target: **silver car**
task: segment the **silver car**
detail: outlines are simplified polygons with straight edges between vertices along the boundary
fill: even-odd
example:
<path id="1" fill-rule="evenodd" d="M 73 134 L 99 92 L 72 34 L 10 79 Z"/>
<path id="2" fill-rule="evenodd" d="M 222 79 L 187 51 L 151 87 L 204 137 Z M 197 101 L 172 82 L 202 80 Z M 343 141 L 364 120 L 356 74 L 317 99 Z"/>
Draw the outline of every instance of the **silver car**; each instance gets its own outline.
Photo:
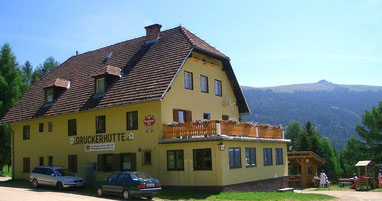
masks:
<path id="1" fill-rule="evenodd" d="M 64 189 L 64 188 L 75 187 L 83 187 L 84 185 L 84 181 L 82 177 L 76 176 L 70 173 L 70 171 L 62 167 L 53 167 L 39 166 L 34 168 L 30 176 L 30 181 L 32 184 L 32 188 L 36 188 L 41 185 L 47 186 L 51 186 L 55 187 L 60 191 Z"/>

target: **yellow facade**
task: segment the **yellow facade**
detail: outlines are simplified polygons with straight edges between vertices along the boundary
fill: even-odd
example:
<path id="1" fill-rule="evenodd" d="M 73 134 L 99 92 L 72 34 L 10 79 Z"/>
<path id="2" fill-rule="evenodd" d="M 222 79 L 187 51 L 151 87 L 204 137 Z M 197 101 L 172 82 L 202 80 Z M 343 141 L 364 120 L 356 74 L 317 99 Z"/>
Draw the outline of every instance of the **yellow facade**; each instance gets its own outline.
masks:
<path id="1" fill-rule="evenodd" d="M 222 115 L 227 115 L 231 118 L 239 119 L 239 113 L 236 104 L 236 98 L 220 61 L 202 55 L 194 52 L 186 61 L 175 78 L 171 87 L 162 100 L 152 102 L 95 110 L 18 122 L 12 124 L 14 135 L 14 173 L 15 179 L 28 179 L 30 173 L 23 173 L 23 158 L 29 157 L 31 170 L 39 164 L 39 158 L 44 156 L 44 163 L 47 164 L 48 156 L 53 156 L 53 165 L 58 166 L 68 167 L 68 155 L 77 155 L 77 174 L 85 177 L 87 173 L 86 167 L 90 164 L 97 165 L 97 155 L 108 153 L 116 154 L 121 153 L 136 153 L 136 160 L 137 170 L 147 172 L 155 178 L 159 178 L 163 185 L 174 186 L 222 186 L 265 179 L 287 176 L 287 169 L 286 142 L 232 141 L 222 141 L 225 145 L 225 150 L 221 151 L 218 145 L 219 141 L 205 141 L 182 143 L 160 143 L 163 131 L 163 125 L 173 121 L 173 109 L 179 109 L 192 111 L 192 120 L 203 119 L 203 113 L 210 113 L 212 119 L 222 119 Z M 106 115 L 106 134 L 112 134 L 123 133 L 125 140 L 112 140 L 115 144 L 114 150 L 89 152 L 85 151 L 86 144 L 71 144 L 70 141 L 73 136 L 68 136 L 68 119 L 77 119 L 77 137 L 104 135 L 95 133 L 96 116 Z M 193 149 L 210 148 L 212 155 L 212 170 L 199 171 L 193 170 Z M 184 152 L 184 171 L 167 171 L 167 150 L 176 150 L 181 148 Z M 241 147 L 241 168 L 229 169 L 229 162 L 228 151 L 229 147 Z M 245 168 L 245 147 L 256 147 L 256 167 Z M 126 113 L 132 111 L 138 111 L 138 130 L 126 130 Z M 263 162 L 263 148 L 273 148 L 273 165 L 264 167 Z M 184 84 L 184 71 L 193 73 L 193 90 L 185 89 Z M 208 77 L 209 93 L 203 93 L 200 89 L 200 75 Z M 275 148 L 283 148 L 283 165 L 275 165 Z M 216 96 L 214 92 L 214 79 L 222 81 L 222 96 Z M 147 115 L 153 115 L 155 122 L 153 128 L 148 128 L 142 123 Z M 151 150 L 151 165 L 143 165 L 143 150 Z M 23 140 L 23 128 L 26 124 L 30 126 L 30 140 Z M 103 179 L 112 172 L 99 172 L 95 175 L 97 180 Z M 52 122 L 53 132 L 48 132 L 48 122 Z M 39 123 L 44 123 L 44 132 L 39 132 Z M 134 138 L 126 141 L 127 137 L 130 133 L 134 134 Z"/>

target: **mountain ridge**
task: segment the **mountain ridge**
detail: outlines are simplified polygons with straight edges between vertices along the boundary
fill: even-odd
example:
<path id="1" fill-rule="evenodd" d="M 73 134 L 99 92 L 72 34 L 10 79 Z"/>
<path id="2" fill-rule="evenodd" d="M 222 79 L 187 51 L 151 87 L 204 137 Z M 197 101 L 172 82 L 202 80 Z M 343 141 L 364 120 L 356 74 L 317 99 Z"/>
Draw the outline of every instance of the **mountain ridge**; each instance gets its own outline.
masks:
<path id="1" fill-rule="evenodd" d="M 337 149 L 341 149 L 344 145 L 349 137 L 358 135 L 355 130 L 356 124 L 362 124 L 361 116 L 365 113 L 365 110 L 371 110 L 372 106 L 377 105 L 379 101 L 382 101 L 382 87 L 379 86 L 335 84 L 324 80 L 315 83 L 287 85 L 272 87 L 251 87 L 243 86 L 242 90 L 252 114 L 242 116 L 244 121 L 253 121 L 263 123 L 270 123 L 274 125 L 280 125 L 287 126 L 293 121 L 297 121 L 304 125 L 306 121 L 312 121 L 323 137 L 327 137 Z"/>
<path id="2" fill-rule="evenodd" d="M 241 86 L 242 90 L 249 89 L 255 89 L 272 90 L 276 92 L 287 92 L 291 93 L 295 91 L 330 91 L 337 87 L 340 87 L 348 89 L 352 91 L 382 91 L 382 86 L 364 85 L 358 85 L 340 84 L 336 84 L 325 80 L 321 80 L 315 83 L 309 83 L 295 84 L 285 85 L 266 87 L 261 87 Z"/>

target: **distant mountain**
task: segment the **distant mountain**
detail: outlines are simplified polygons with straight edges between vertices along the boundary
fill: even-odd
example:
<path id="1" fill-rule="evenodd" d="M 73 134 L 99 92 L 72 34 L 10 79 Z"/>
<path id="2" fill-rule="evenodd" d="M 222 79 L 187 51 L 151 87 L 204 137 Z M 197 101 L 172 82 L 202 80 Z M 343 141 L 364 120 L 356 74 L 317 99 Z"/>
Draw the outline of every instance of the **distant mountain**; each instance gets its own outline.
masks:
<path id="1" fill-rule="evenodd" d="M 309 120 L 316 126 L 323 136 L 327 136 L 336 148 L 341 149 L 349 137 L 358 135 L 355 130 L 356 123 L 361 124 L 361 116 L 366 110 L 370 110 L 373 105 L 377 105 L 379 101 L 382 101 L 382 87 L 378 86 L 354 85 L 344 85 L 331 83 L 325 80 L 322 80 L 316 83 L 287 85 L 283 86 L 258 88 L 242 86 L 243 93 L 251 110 L 251 115 L 243 115 L 243 120 L 250 121 L 254 121 L 262 123 L 281 124 L 285 126 L 289 125 L 292 121 L 297 121 L 303 124 Z"/>

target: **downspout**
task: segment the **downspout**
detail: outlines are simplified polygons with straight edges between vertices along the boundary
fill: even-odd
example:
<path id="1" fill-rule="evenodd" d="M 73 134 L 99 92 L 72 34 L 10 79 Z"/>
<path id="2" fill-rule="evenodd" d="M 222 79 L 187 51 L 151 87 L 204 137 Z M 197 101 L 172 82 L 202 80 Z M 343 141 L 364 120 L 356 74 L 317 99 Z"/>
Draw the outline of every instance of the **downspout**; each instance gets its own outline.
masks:
<path id="1" fill-rule="evenodd" d="M 11 130 L 11 137 L 12 135 L 11 142 L 11 146 L 12 150 L 11 155 L 13 156 L 11 156 L 12 172 L 12 178 L 10 179 L 14 180 L 15 178 L 15 158 L 14 154 L 15 156 L 14 152 L 15 148 L 14 143 L 15 145 L 14 140 L 14 132 L 15 131 Z"/>

